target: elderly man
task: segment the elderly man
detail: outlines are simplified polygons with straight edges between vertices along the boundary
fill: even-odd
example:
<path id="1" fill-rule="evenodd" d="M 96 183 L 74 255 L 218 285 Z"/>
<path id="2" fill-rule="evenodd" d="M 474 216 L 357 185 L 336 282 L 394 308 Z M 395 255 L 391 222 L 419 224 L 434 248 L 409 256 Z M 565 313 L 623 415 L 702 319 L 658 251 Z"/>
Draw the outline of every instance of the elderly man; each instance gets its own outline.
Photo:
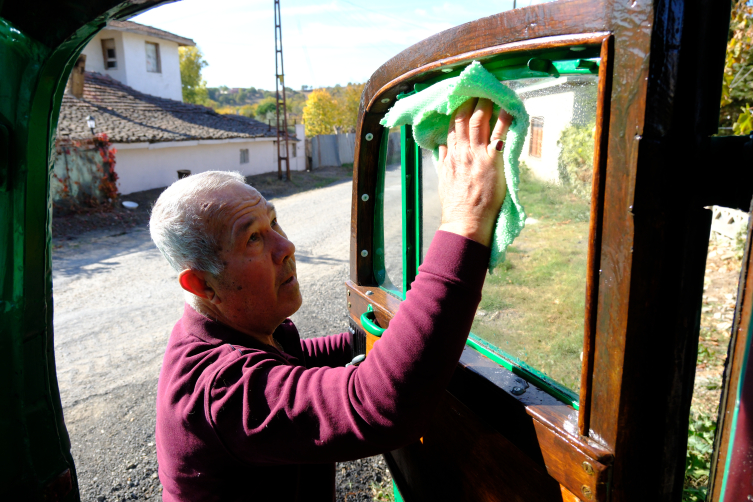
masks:
<path id="1" fill-rule="evenodd" d="M 451 124 L 447 146 L 440 149 L 439 180 L 442 222 L 411 289 L 383 337 L 359 367 L 343 366 L 353 357 L 348 333 L 302 341 L 289 318 L 302 303 L 296 274 L 294 246 L 282 230 L 275 208 L 235 173 L 207 172 L 177 181 L 161 195 L 154 208 L 150 223 L 152 239 L 178 273 L 180 286 L 186 291 L 186 307 L 168 342 L 159 381 L 156 436 L 160 478 L 165 501 L 198 500 L 334 501 L 334 463 L 373 455 L 408 444 L 420 437 L 422 425 L 439 399 L 459 359 L 481 295 L 494 223 L 505 194 L 501 149 L 511 119 L 504 111 L 491 132 L 492 102 L 474 99 L 461 106 Z"/>

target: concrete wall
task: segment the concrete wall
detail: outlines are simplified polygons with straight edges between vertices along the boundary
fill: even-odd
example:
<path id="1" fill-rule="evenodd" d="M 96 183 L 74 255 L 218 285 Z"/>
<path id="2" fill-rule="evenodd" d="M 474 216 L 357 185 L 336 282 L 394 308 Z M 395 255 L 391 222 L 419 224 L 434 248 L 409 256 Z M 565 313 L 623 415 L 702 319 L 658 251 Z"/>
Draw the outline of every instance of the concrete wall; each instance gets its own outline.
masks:
<path id="1" fill-rule="evenodd" d="M 174 42 L 144 35 L 105 29 L 98 33 L 84 49 L 83 53 L 87 56 L 86 71 L 93 71 L 110 76 L 124 84 L 146 94 L 182 101 L 182 89 L 180 77 L 178 44 Z M 146 70 L 146 41 L 156 43 L 160 46 L 161 73 L 151 73 Z M 105 70 L 101 39 L 113 38 L 115 42 L 117 69 Z"/>
<path id="2" fill-rule="evenodd" d="M 343 133 L 345 134 L 327 135 L 318 135 L 311 138 L 312 154 L 312 167 L 317 168 L 327 166 L 340 166 L 343 164 L 354 162 L 355 134 L 351 133 Z"/>
<path id="3" fill-rule="evenodd" d="M 56 146 L 56 153 L 54 157 L 53 174 L 51 185 L 51 193 L 54 202 L 58 204 L 70 205 L 81 204 L 87 207 L 92 200 L 102 201 L 104 198 L 99 188 L 99 184 L 106 171 L 99 150 L 95 149 L 91 144 L 78 147 L 71 144 Z"/>
<path id="4" fill-rule="evenodd" d="M 260 141 L 212 140 L 146 144 L 116 144 L 112 146 L 117 149 L 115 170 L 119 177 L 118 186 L 121 194 L 128 194 L 133 192 L 168 186 L 178 179 L 177 170 L 188 169 L 194 174 L 210 170 L 238 171 L 245 176 L 277 171 L 276 143 L 271 137 Z M 298 149 L 296 157 L 290 156 L 290 170 L 305 171 L 305 158 L 300 144 L 295 144 Z M 240 164 L 240 149 L 249 149 L 249 163 Z"/>

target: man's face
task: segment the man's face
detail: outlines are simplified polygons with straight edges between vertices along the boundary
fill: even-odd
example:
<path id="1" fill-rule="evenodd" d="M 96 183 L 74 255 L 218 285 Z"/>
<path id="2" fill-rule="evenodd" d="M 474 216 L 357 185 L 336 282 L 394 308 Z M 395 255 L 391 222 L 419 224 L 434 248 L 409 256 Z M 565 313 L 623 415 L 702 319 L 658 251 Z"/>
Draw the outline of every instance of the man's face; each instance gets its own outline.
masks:
<path id="1" fill-rule="evenodd" d="M 296 312 L 301 305 L 302 300 L 296 275 L 295 246 L 288 239 L 279 224 L 274 206 L 266 201 L 254 188 L 238 183 L 226 188 L 216 202 L 219 206 L 214 228 L 221 244 L 220 256 L 224 265 L 224 271 L 217 277 L 209 277 L 207 281 L 222 301 L 216 306 L 233 326 L 242 330 L 270 334 L 286 318 Z"/>

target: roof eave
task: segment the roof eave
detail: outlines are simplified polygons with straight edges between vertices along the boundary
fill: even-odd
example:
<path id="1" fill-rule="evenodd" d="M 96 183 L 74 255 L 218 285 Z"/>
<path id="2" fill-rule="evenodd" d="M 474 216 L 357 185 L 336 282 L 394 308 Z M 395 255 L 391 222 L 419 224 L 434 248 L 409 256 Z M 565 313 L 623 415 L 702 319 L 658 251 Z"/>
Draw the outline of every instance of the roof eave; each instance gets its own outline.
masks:
<path id="1" fill-rule="evenodd" d="M 197 45 L 196 44 L 193 39 L 183 37 L 151 27 L 143 25 L 146 28 L 151 28 L 153 31 L 146 29 L 142 29 L 138 27 L 131 27 L 119 26 L 109 23 L 108 24 L 105 29 L 116 31 L 133 33 L 174 42 L 178 44 L 178 46 L 188 46 L 192 47 Z M 130 23 L 140 26 L 136 23 L 132 22 Z"/>

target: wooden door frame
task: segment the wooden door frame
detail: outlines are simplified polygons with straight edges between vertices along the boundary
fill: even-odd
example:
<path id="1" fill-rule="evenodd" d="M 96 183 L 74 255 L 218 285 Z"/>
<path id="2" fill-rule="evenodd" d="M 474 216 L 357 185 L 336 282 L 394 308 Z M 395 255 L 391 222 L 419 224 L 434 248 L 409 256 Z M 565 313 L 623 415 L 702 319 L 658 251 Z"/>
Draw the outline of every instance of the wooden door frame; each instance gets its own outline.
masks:
<path id="1" fill-rule="evenodd" d="M 356 139 L 351 230 L 351 293 L 363 301 L 352 302 L 351 318 L 358 323 L 358 304 L 375 303 L 376 295 L 362 296 L 376 285 L 371 268 L 374 196 L 378 151 L 382 130 L 379 121 L 399 93 L 407 91 L 428 72 L 502 50 L 513 50 L 533 39 L 542 45 L 592 36 L 612 37 L 613 46 L 606 51 L 613 64 L 608 124 L 601 146 L 606 146 L 602 173 L 603 221 L 596 202 L 594 225 L 602 225 L 602 232 L 592 232 L 594 254 L 589 257 L 589 272 L 595 275 L 586 304 L 594 324 L 587 324 L 580 412 L 577 430 L 566 430 L 567 418 L 560 423 L 531 406 L 523 406 L 537 423 L 547 423 L 559 437 L 574 440 L 580 449 L 590 447 L 613 455 L 611 500 L 638 500 L 650 493 L 657 500 L 677 500 L 682 490 L 689 410 L 694 380 L 704 270 L 711 214 L 702 207 L 725 198 L 723 190 L 703 181 L 712 134 L 716 134 L 722 73 L 730 6 L 707 0 L 688 1 L 676 0 L 562 0 L 484 18 L 432 36 L 395 56 L 372 75 L 362 96 Z M 494 381 L 484 362 L 465 352 L 450 390 L 472 404 L 475 388 Z M 385 324 L 396 305 L 374 308 Z M 487 404 L 470 408 L 481 417 Z M 486 388 L 492 393 L 494 387 L 504 390 L 503 382 Z M 720 166 L 735 176 L 735 166 Z M 750 199 L 750 189 L 740 199 Z M 498 419 L 496 429 L 504 434 Z"/>

